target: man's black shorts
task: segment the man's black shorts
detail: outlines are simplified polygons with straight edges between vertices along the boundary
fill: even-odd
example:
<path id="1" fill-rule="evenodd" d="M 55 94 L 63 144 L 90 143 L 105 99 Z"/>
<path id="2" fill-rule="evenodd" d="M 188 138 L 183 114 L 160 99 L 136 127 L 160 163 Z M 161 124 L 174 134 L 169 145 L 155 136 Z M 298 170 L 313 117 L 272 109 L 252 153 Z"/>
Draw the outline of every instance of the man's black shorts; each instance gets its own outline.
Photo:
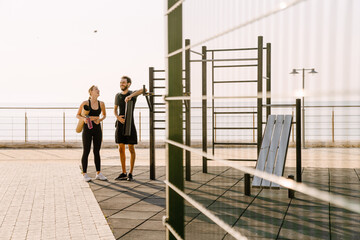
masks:
<path id="1" fill-rule="evenodd" d="M 125 144 L 137 144 L 138 142 L 137 137 L 137 133 L 136 128 L 134 124 L 132 124 L 131 129 L 131 135 L 129 136 L 124 136 L 124 124 L 123 124 L 118 121 L 117 121 L 116 125 L 115 138 L 115 142 L 118 144 L 122 143 Z"/>

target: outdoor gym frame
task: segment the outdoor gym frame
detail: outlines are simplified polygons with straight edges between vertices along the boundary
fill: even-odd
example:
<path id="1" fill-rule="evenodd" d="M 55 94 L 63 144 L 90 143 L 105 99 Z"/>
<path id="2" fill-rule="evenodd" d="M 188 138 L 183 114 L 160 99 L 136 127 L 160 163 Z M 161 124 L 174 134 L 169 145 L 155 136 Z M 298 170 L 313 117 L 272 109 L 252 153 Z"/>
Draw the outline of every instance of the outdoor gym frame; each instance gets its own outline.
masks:
<path id="1" fill-rule="evenodd" d="M 266 95 L 266 117 L 271 114 L 271 44 L 267 43 L 265 48 L 263 45 L 263 37 L 259 35 L 258 40 L 257 47 L 249 48 L 219 49 L 212 49 L 208 50 L 206 46 L 202 46 L 202 52 L 197 52 L 188 47 L 185 51 L 185 69 L 183 69 L 182 88 L 182 92 L 183 96 L 191 96 L 191 63 L 201 63 L 202 83 L 202 150 L 207 153 L 208 145 L 207 112 L 208 103 L 206 98 L 207 96 L 207 85 L 208 63 L 211 63 L 212 105 L 211 103 L 212 113 L 212 150 L 214 155 L 215 145 L 256 145 L 259 153 L 261 145 L 263 123 L 263 100 L 264 92 Z M 215 112 L 215 85 L 224 84 L 230 83 L 257 83 L 257 93 L 253 96 L 257 99 L 256 112 Z M 160 130 L 164 131 L 166 127 L 157 127 L 154 123 L 165 123 L 165 103 L 163 99 L 163 94 L 157 93 L 158 89 L 165 89 L 165 77 L 159 77 L 158 74 L 166 72 L 163 70 L 159 70 L 149 67 L 149 90 L 152 94 L 149 101 L 152 109 L 149 114 L 150 148 L 150 179 L 155 179 L 155 131 Z M 253 126 L 249 127 L 238 127 L 226 128 L 228 130 L 248 130 L 250 129 L 257 130 L 257 138 L 256 142 L 216 142 L 215 137 L 215 131 L 225 129 L 216 127 L 214 121 L 217 114 L 237 115 L 252 114 L 256 114 L 257 118 L 257 127 Z M 242 80 L 220 81 L 215 79 L 214 74 L 215 69 L 224 67 L 232 68 L 257 67 L 257 76 L 250 80 Z M 183 112 L 185 115 L 185 145 L 191 146 L 191 100 L 183 100 Z M 215 52 L 230 52 L 246 51 L 257 51 L 257 58 L 243 58 L 215 59 Z M 191 157 L 189 151 L 185 151 L 185 180 L 191 181 Z M 236 61 L 255 61 L 255 63 L 238 65 L 215 65 L 216 62 L 233 62 Z M 202 172 L 207 173 L 207 159 L 203 156 L 202 163 Z M 201 56 L 201 59 L 191 59 L 191 53 Z M 256 159 L 230 159 L 241 161 L 256 161 Z M 190 46 L 190 39 L 185 39 L 185 47 Z M 265 59 L 266 77 L 263 76 L 264 61 Z M 263 79 L 266 79 L 266 91 L 264 91 L 263 84 Z M 264 50 L 266 51 L 266 58 L 264 59 Z M 207 58 L 209 52 L 212 58 Z M 163 119 L 157 119 L 160 118 L 163 113 Z M 159 102 L 154 100 L 159 98 Z"/>

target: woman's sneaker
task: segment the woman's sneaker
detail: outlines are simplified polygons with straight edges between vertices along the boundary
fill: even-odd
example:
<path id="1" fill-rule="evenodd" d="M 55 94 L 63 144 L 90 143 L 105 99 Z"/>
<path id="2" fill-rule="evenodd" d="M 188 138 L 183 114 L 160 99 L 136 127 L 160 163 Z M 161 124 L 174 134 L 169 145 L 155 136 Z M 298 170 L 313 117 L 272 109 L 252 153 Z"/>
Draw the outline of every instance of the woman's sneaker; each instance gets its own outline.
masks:
<path id="1" fill-rule="evenodd" d="M 87 174 L 86 172 L 83 176 L 85 182 L 87 182 L 91 181 L 91 179 Z"/>
<path id="2" fill-rule="evenodd" d="M 96 173 L 96 178 L 95 179 L 103 181 L 106 181 L 108 179 L 101 173 L 97 174 Z"/>
<path id="3" fill-rule="evenodd" d="M 132 181 L 133 179 L 133 177 L 131 173 L 129 173 L 128 176 L 127 181 Z"/>
<path id="4" fill-rule="evenodd" d="M 126 173 L 122 173 L 116 178 L 114 179 L 117 180 L 126 180 L 127 178 L 127 174 Z"/>

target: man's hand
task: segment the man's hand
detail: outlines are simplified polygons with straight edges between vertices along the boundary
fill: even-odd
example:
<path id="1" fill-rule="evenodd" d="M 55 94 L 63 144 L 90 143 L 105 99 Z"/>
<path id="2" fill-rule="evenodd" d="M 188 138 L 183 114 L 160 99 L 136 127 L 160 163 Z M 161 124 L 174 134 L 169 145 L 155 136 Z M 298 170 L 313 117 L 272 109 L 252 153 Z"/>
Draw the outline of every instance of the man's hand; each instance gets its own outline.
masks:
<path id="1" fill-rule="evenodd" d="M 124 101 L 126 102 L 124 103 L 126 103 L 132 99 L 132 97 L 131 96 L 127 96 Z"/>
<path id="2" fill-rule="evenodd" d="M 120 123 L 124 124 L 125 122 L 124 115 L 121 115 L 117 117 L 117 119 Z"/>

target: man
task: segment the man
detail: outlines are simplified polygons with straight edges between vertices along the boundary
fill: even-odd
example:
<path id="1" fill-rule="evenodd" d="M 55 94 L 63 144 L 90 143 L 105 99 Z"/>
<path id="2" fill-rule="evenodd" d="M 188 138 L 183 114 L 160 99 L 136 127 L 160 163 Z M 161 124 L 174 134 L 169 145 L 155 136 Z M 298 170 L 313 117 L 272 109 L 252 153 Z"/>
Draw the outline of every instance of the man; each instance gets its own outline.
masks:
<path id="1" fill-rule="evenodd" d="M 134 119 L 132 115 L 131 128 L 131 133 L 129 137 L 124 135 L 126 103 L 130 101 L 133 101 L 135 107 L 137 96 L 143 93 L 143 89 L 134 92 L 129 90 L 129 88 L 131 85 L 131 79 L 126 76 L 122 76 L 120 83 L 120 88 L 122 92 L 116 94 L 115 99 L 114 109 L 114 113 L 117 119 L 116 126 L 115 136 L 115 140 L 118 145 L 119 152 L 122 169 L 122 173 L 114 180 L 127 180 L 129 181 L 133 180 L 133 172 L 135 160 L 136 155 L 134 145 L 138 144 L 137 143 L 137 134 L 134 122 Z M 126 160 L 125 149 L 125 144 L 128 144 L 128 148 L 130 153 L 130 167 L 129 174 L 127 174 L 125 160 Z"/>

